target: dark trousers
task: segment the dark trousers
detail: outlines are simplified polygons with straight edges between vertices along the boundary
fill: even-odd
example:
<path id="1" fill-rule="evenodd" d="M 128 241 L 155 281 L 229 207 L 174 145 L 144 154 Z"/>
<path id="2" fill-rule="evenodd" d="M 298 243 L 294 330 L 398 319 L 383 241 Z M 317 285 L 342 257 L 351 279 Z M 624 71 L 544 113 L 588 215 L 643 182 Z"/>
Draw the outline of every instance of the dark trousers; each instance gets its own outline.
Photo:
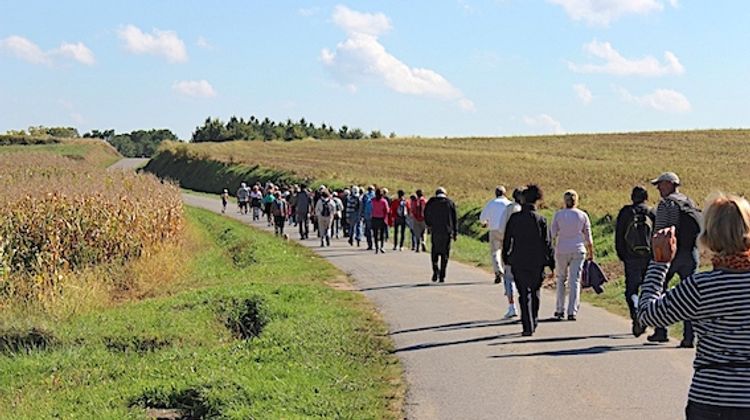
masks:
<path id="1" fill-rule="evenodd" d="M 405 239 L 406 219 L 405 218 L 397 217 L 394 222 L 394 248 L 399 247 L 403 248 L 403 244 Z M 400 236 L 398 235 L 400 230 Z M 399 240 L 400 237 L 400 242 Z"/>
<path id="2" fill-rule="evenodd" d="M 750 419 L 750 409 L 744 408 L 723 407 L 710 405 L 688 401 L 688 403 L 685 411 L 687 420 L 743 420 Z"/>
<path id="3" fill-rule="evenodd" d="M 364 218 L 363 221 L 363 225 L 364 233 L 368 247 L 368 249 L 372 249 L 373 241 L 373 219 L 371 218 Z"/>
<path id="4" fill-rule="evenodd" d="M 431 236 L 431 256 L 433 272 L 440 280 L 444 280 L 446 278 L 447 268 L 450 252 L 451 242 L 451 238 L 450 234 L 433 233 Z"/>
<path id="5" fill-rule="evenodd" d="M 286 220 L 284 216 L 274 216 L 274 231 L 276 235 L 282 235 L 284 234 L 284 230 L 285 222 Z"/>
<path id="6" fill-rule="evenodd" d="M 695 250 L 691 253 L 687 253 L 677 254 L 671 264 L 666 276 L 663 286 L 664 293 L 668 290 L 670 281 L 675 274 L 679 275 L 681 281 L 695 273 L 698 267 L 699 256 L 697 250 Z M 694 343 L 694 333 L 692 323 L 691 321 L 684 321 L 683 341 Z M 667 328 L 655 328 L 655 334 L 663 334 L 667 336 Z"/>
<path id="7" fill-rule="evenodd" d="M 383 249 L 385 241 L 385 232 L 387 229 L 387 225 L 384 218 L 372 218 L 371 220 L 372 230 L 374 238 L 374 245 L 375 249 Z"/>
<path id="8" fill-rule="evenodd" d="M 544 267 L 528 268 L 515 267 L 511 264 L 511 269 L 519 295 L 519 301 L 521 316 L 521 320 L 524 332 L 534 332 L 538 321 L 538 315 L 540 303 L 540 290 L 543 279 Z"/>
<path id="9" fill-rule="evenodd" d="M 634 322 L 637 318 L 637 309 L 632 299 L 633 295 L 639 295 L 639 291 L 640 287 L 643 282 L 651 258 L 641 258 L 639 259 L 631 259 L 623 261 L 625 276 L 625 299 L 628 305 L 631 318 Z"/>
<path id="10" fill-rule="evenodd" d="M 300 237 L 305 240 L 309 235 L 309 218 L 307 214 L 297 214 L 297 220 L 299 231 Z"/>

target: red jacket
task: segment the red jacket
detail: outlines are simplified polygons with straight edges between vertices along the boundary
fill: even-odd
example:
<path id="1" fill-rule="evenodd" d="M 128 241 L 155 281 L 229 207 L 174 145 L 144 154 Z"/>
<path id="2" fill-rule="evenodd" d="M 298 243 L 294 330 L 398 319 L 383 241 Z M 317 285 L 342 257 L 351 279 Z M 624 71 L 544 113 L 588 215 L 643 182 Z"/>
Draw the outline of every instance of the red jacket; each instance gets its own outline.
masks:
<path id="1" fill-rule="evenodd" d="M 389 226 L 393 226 L 397 217 L 398 217 L 398 209 L 400 205 L 400 201 L 397 197 L 391 202 L 390 206 L 389 219 Z M 409 207 L 408 199 L 404 198 L 406 202 L 407 210 L 407 215 L 408 213 L 408 205 Z"/>
<path id="2" fill-rule="evenodd" d="M 417 221 L 421 222 L 425 220 L 424 215 L 424 211 L 427 201 L 425 197 L 422 197 L 415 200 L 409 200 L 410 202 L 408 206 L 409 210 L 409 214 Z"/>

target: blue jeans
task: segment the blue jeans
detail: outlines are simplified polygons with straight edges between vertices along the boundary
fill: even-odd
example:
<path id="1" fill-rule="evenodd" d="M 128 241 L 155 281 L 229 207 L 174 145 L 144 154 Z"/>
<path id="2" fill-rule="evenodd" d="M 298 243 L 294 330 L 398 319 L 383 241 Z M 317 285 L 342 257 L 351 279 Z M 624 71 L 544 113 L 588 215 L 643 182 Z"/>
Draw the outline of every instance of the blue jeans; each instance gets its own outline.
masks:
<path id="1" fill-rule="evenodd" d="M 642 258 L 638 259 L 623 260 L 625 276 L 625 298 L 629 309 L 630 315 L 632 320 L 637 320 L 637 308 L 633 300 L 633 295 L 639 296 L 639 291 L 646 274 L 650 260 L 650 258 Z"/>
<path id="2" fill-rule="evenodd" d="M 361 239 L 362 233 L 362 227 L 361 222 L 358 217 L 353 217 L 348 220 L 349 224 L 349 231 L 348 229 L 349 236 L 348 234 L 350 240 L 356 240 L 358 243 Z"/>

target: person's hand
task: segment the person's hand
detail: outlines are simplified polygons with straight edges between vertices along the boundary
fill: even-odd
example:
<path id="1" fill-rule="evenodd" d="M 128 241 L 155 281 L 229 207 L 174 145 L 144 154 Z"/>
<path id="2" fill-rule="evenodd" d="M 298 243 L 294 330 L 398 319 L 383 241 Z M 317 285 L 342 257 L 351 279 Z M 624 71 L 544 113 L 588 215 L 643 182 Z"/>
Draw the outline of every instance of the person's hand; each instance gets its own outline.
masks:
<path id="1" fill-rule="evenodd" d="M 546 275 L 546 279 L 549 280 L 553 280 L 555 275 L 554 272 L 554 270 L 552 270 Z"/>
<path id="2" fill-rule="evenodd" d="M 481 222 L 483 227 L 487 227 L 488 226 L 488 222 L 487 221 L 483 221 Z"/>
<path id="3" fill-rule="evenodd" d="M 663 263 L 672 261 L 676 253 L 676 242 L 675 227 L 673 226 L 662 229 L 655 233 L 652 239 L 652 246 L 654 257 L 654 261 Z"/>
<path id="4" fill-rule="evenodd" d="M 456 241 L 457 239 L 457 235 L 455 232 L 452 236 L 453 241 Z"/>

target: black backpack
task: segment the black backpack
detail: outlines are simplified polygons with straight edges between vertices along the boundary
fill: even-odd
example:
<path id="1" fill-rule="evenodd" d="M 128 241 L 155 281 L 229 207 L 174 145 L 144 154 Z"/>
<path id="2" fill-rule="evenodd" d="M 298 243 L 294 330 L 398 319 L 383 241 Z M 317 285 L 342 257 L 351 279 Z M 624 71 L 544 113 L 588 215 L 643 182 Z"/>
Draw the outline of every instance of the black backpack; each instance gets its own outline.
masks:
<path id="1" fill-rule="evenodd" d="M 322 207 L 321 216 L 324 217 L 328 217 L 331 215 L 330 206 L 330 200 L 323 200 L 322 203 Z"/>
<path id="2" fill-rule="evenodd" d="M 703 221 L 701 210 L 695 207 L 692 202 L 688 201 L 673 200 L 679 207 L 680 211 L 679 224 L 679 228 L 677 232 L 677 252 L 691 252 L 695 248 L 698 236 L 700 234 Z"/>
<path id="3" fill-rule="evenodd" d="M 625 229 L 624 238 L 627 249 L 632 255 L 640 257 L 647 257 L 651 255 L 651 239 L 653 232 L 653 222 L 649 217 L 646 209 L 640 209 L 637 207 L 631 207 L 632 215 Z"/>

